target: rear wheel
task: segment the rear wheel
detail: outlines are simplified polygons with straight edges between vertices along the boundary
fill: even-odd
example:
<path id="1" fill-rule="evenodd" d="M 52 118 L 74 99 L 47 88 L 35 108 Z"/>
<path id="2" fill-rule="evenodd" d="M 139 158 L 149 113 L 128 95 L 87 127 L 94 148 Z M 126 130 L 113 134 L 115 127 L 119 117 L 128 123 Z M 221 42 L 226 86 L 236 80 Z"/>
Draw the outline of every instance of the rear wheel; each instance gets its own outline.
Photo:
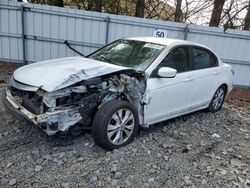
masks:
<path id="1" fill-rule="evenodd" d="M 134 139 L 138 132 L 138 118 L 136 109 L 129 103 L 124 101 L 111 101 L 104 104 L 97 112 L 94 118 L 93 123 L 93 137 L 97 145 L 110 150 L 118 148 L 128 144 Z"/>
<path id="2" fill-rule="evenodd" d="M 216 91 L 209 105 L 208 110 L 211 112 L 216 112 L 221 109 L 223 103 L 226 95 L 226 87 L 222 85 L 222 86 L 219 87 Z"/>

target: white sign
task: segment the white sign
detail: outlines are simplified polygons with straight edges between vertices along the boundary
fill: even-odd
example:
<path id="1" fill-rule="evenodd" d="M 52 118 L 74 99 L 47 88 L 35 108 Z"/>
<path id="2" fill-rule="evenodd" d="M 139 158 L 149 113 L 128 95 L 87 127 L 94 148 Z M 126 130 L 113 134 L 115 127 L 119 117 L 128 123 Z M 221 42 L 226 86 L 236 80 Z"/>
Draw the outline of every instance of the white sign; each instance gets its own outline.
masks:
<path id="1" fill-rule="evenodd" d="M 153 35 L 154 37 L 167 38 L 167 30 L 159 29 L 155 29 L 153 33 Z"/>

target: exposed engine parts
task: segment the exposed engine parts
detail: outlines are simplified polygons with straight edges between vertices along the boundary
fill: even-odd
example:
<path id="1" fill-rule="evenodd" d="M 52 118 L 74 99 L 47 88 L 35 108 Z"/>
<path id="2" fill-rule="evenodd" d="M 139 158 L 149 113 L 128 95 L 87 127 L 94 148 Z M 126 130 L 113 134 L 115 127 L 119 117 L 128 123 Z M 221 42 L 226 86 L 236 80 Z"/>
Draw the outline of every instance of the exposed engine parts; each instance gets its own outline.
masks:
<path id="1" fill-rule="evenodd" d="M 15 86 L 15 81 L 12 79 L 12 93 L 15 98 L 19 95 L 20 104 L 24 106 L 28 110 L 35 115 L 37 115 L 36 119 L 38 120 L 41 127 L 50 135 L 54 134 L 59 131 L 67 131 L 69 128 L 77 123 L 83 124 L 85 126 L 91 126 L 93 118 L 97 110 L 105 103 L 112 100 L 123 100 L 133 104 L 138 111 L 140 122 L 143 122 L 143 113 L 144 105 L 143 101 L 146 85 L 145 79 L 143 74 L 133 71 L 128 71 L 97 77 L 82 81 L 66 88 L 50 92 L 39 89 L 36 91 L 26 91 L 22 90 L 22 85 L 18 82 Z"/>

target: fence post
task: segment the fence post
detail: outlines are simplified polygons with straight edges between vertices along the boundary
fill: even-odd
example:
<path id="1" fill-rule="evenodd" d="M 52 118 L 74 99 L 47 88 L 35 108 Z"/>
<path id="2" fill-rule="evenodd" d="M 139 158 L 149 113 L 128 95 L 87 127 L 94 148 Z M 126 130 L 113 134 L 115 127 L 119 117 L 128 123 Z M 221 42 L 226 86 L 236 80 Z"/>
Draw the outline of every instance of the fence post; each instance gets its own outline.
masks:
<path id="1" fill-rule="evenodd" d="M 24 64 L 27 64 L 26 57 L 26 52 L 25 37 L 25 19 L 24 14 L 25 8 L 22 4 L 21 6 L 21 25 L 22 35 L 21 33 L 22 37 L 22 48 L 23 60 Z"/>
<path id="2" fill-rule="evenodd" d="M 184 30 L 184 40 L 187 40 L 187 36 L 189 31 L 188 26 L 188 24 L 187 24 Z"/>
<path id="3" fill-rule="evenodd" d="M 106 33 L 105 44 L 107 44 L 109 39 L 109 26 L 110 20 L 109 15 L 106 19 Z"/>

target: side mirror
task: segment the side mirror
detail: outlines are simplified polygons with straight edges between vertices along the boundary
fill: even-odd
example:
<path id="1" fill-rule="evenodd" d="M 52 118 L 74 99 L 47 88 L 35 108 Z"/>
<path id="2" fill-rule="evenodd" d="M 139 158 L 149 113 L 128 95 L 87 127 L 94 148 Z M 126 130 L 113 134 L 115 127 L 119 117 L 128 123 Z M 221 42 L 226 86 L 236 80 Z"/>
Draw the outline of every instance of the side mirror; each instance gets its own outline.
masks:
<path id="1" fill-rule="evenodd" d="M 162 67 L 158 70 L 158 74 L 160 77 L 171 78 L 172 78 L 176 76 L 177 70 L 172 68 L 166 67 Z"/>

